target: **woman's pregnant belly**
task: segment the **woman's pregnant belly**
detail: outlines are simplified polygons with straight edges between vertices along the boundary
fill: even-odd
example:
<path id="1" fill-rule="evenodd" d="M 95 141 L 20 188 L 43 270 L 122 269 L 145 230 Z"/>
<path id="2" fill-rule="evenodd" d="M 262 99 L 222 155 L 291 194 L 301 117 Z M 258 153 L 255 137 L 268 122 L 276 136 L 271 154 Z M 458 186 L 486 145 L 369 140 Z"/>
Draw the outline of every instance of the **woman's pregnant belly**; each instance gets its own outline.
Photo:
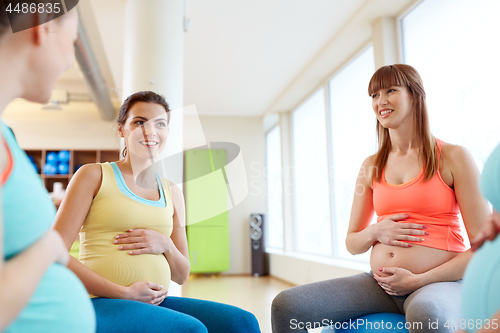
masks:
<path id="1" fill-rule="evenodd" d="M 86 266 L 98 274 L 119 285 L 128 286 L 136 282 L 146 281 L 157 283 L 168 289 L 171 276 L 170 268 L 168 262 L 163 254 L 151 254 L 129 255 L 127 251 L 122 251 L 118 250 L 117 246 L 113 245 L 111 249 L 105 255 L 101 254 L 89 255 L 80 256 L 79 260 Z"/>
<path id="2" fill-rule="evenodd" d="M 395 267 L 404 268 L 415 274 L 419 274 L 430 270 L 450 260 L 461 253 L 443 250 L 414 244 L 410 248 L 406 248 L 377 243 L 373 246 L 370 258 L 370 265 L 373 272 L 384 276 L 391 275 L 380 272 L 379 269 L 385 267 Z"/>
<path id="3" fill-rule="evenodd" d="M 76 275 L 64 266 L 56 263 L 49 267 L 40 281 L 35 291 L 28 304 L 18 316 L 14 322 L 6 329 L 6 333 L 22 332 L 73 333 L 91 333 L 95 332 L 95 314 L 93 306 L 83 285 Z"/>

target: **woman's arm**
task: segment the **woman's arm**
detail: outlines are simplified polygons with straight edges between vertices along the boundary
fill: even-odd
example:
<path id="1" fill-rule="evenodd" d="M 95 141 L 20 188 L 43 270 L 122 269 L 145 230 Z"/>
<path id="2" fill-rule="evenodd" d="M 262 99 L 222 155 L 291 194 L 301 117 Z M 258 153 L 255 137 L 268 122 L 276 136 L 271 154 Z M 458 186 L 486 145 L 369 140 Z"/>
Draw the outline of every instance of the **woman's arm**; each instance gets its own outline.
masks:
<path id="1" fill-rule="evenodd" d="M 186 232 L 185 207 L 183 194 L 178 186 L 171 184 L 172 199 L 174 204 L 173 226 L 173 230 L 170 238 L 173 244 L 164 254 L 168 261 L 171 268 L 171 280 L 179 284 L 183 284 L 189 276 L 190 270 L 190 265 L 187 242 Z"/>
<path id="2" fill-rule="evenodd" d="M 492 213 L 484 225 L 479 233 L 475 238 L 471 240 L 471 247 L 473 251 L 477 250 L 483 245 L 486 240 L 493 241 L 497 236 L 500 232 L 500 213 L 494 209 Z"/>
<path id="3" fill-rule="evenodd" d="M 0 220 L 0 318 L 0 331 L 4 330 L 17 316 L 27 304 L 35 291 L 39 282 L 47 269 L 52 263 L 57 262 L 65 265 L 69 255 L 66 250 L 60 235 L 55 230 L 50 229 L 39 239 L 35 243 L 18 255 L 4 263 L 3 256 L 3 244 L 2 231 L 3 227 Z"/>
<path id="4" fill-rule="evenodd" d="M 88 213 L 94 197 L 100 188 L 102 175 L 101 166 L 97 164 L 88 164 L 81 167 L 73 177 L 69 184 L 64 198 L 58 210 L 54 228 L 60 233 L 64 240 L 68 251 L 73 243 Z M 121 286 L 112 282 L 96 273 L 71 256 L 68 266 L 81 280 L 89 293 L 93 295 L 108 298 L 131 299 L 153 304 L 157 304 L 160 299 L 165 296 L 167 291 L 155 283 L 145 282 L 141 282 L 135 283 L 128 287 Z"/>
<path id="5" fill-rule="evenodd" d="M 38 284 L 48 267 L 54 262 L 58 262 L 64 265 L 67 263 L 69 256 L 60 235 L 54 229 L 49 229 L 44 235 L 28 248 L 8 261 L 4 261 L 3 244 L 3 225 L 1 209 L 1 199 L 0 202 L 0 310 L 0 331 L 4 330 L 17 316 L 27 304 L 35 291 Z M 1 197 L 1 187 L 0 189 L 0 199 Z"/>
<path id="6" fill-rule="evenodd" d="M 443 163 L 448 163 L 453 179 L 453 183 L 455 194 L 469 239 L 474 239 L 479 233 L 483 224 L 491 213 L 486 199 L 481 195 L 478 184 L 479 178 L 479 171 L 470 152 L 464 147 L 456 145 L 449 145 L 447 149 L 443 149 Z M 427 272 L 423 273 L 421 277 L 423 285 L 436 282 L 453 281 L 461 279 L 472 254 L 471 248 L 465 252 L 459 255 L 447 262 Z"/>
<path id="7" fill-rule="evenodd" d="M 361 167 L 356 181 L 355 190 L 346 240 L 346 246 L 348 251 L 352 254 L 360 254 L 368 251 L 377 240 L 374 233 L 373 227 L 370 223 L 372 219 L 374 212 L 372 196 L 373 194 L 370 182 L 370 173 L 373 156 L 369 156 L 363 163 Z"/>
<path id="8" fill-rule="evenodd" d="M 400 241 L 403 240 L 409 240 L 420 241 L 422 238 L 411 235 L 425 235 L 425 231 L 415 229 L 424 229 L 423 225 L 411 223 L 398 223 L 397 221 L 406 219 L 409 216 L 405 214 L 399 214 L 393 215 L 375 224 L 370 224 L 374 213 L 373 200 L 373 191 L 371 185 L 371 173 L 373 166 L 374 155 L 367 158 L 362 165 L 356 182 L 355 191 L 346 241 L 346 246 L 348 251 L 353 254 L 360 254 L 369 250 L 377 241 L 389 245 L 404 247 L 411 247 L 411 244 Z"/>

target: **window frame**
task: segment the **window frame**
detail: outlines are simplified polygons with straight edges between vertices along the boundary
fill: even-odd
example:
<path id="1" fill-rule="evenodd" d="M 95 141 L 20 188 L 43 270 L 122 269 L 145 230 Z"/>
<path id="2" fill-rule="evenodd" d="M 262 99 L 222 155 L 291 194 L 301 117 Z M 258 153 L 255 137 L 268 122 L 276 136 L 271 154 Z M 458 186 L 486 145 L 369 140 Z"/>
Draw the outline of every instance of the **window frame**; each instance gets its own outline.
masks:
<path id="1" fill-rule="evenodd" d="M 328 80 L 317 87 L 312 92 L 290 111 L 290 140 L 291 138 L 290 147 L 290 155 L 292 166 L 291 182 L 293 190 L 293 205 L 292 210 L 293 218 L 292 222 L 293 230 L 293 237 L 291 242 L 292 246 L 291 253 L 296 253 L 323 258 L 334 258 L 333 247 L 332 250 L 331 255 L 323 255 L 315 253 L 297 251 L 298 236 L 297 227 L 297 216 L 295 199 L 296 197 L 295 174 L 294 155 L 294 127 L 293 114 L 302 106 L 306 103 L 322 89 L 324 90 L 323 97 L 327 92 L 324 87 L 328 84 Z M 328 127 L 326 122 L 327 106 L 325 104 L 325 134 L 327 141 L 327 155 L 328 153 Z M 332 210 L 331 205 L 329 205 L 330 219 L 330 225 L 331 223 L 331 214 Z M 329 166 L 328 155 L 327 156 L 327 176 L 328 174 Z M 334 227 L 331 225 L 330 237 L 334 236 L 333 235 L 332 231 Z M 330 185 L 329 187 L 329 193 L 331 190 Z"/>
<path id="2" fill-rule="evenodd" d="M 285 250 L 285 231 L 284 214 L 282 214 L 283 223 L 282 224 L 282 232 L 283 236 L 282 243 L 282 247 L 274 247 L 269 245 L 269 233 L 270 235 L 269 226 L 269 201 L 266 199 L 266 203 L 267 221 L 265 221 L 264 231 L 265 233 L 264 237 L 265 245 L 265 251 L 269 252 L 268 250 Z M 264 132 L 265 140 L 265 156 L 264 160 L 266 173 L 265 172 L 266 186 L 266 196 L 267 198 L 268 192 L 268 184 L 269 184 L 267 176 L 268 158 L 267 160 L 268 152 L 268 134 L 278 127 L 280 130 L 280 141 L 279 139 L 280 147 L 280 151 L 282 150 L 281 129 L 279 122 L 274 125 Z M 283 180 L 284 176 L 281 172 L 282 183 L 281 181 L 282 201 L 281 203 L 282 207 L 282 211 L 284 211 L 283 188 Z M 279 159 L 280 163 L 281 170 L 283 173 L 283 168 L 282 153 Z"/>

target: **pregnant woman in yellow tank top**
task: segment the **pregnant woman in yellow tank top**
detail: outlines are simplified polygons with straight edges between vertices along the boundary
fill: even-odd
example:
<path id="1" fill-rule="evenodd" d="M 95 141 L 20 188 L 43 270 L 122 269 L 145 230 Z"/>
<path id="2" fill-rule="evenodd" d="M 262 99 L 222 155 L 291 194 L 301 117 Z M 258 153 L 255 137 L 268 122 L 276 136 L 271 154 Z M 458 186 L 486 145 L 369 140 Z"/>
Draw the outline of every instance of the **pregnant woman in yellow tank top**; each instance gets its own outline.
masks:
<path id="1" fill-rule="evenodd" d="M 159 156 L 166 142 L 169 131 L 170 110 L 168 104 L 162 96 L 150 91 L 136 93 L 127 98 L 122 106 L 118 120 L 120 136 L 125 138 L 126 146 L 122 160 L 116 162 L 91 164 L 82 166 L 72 179 L 57 215 L 55 228 L 60 232 L 69 248 L 79 231 L 81 243 L 79 261 L 71 257 L 68 267 L 80 277 L 92 298 L 97 320 L 97 332 L 260 332 L 258 322 L 252 314 L 233 306 L 207 301 L 178 297 L 167 296 L 170 280 L 183 284 L 188 278 L 190 267 L 185 229 L 185 212 L 183 195 L 178 187 L 161 178 L 155 173 L 140 173 L 151 165 L 152 158 Z"/>

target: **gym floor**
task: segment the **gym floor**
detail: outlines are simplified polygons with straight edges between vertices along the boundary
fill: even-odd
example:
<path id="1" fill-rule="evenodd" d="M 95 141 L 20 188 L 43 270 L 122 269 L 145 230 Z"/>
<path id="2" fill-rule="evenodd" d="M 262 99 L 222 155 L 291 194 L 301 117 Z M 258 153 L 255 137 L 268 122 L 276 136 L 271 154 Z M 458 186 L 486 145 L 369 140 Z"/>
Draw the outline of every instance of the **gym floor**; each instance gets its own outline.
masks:
<path id="1" fill-rule="evenodd" d="M 182 286 L 182 292 L 183 296 L 215 301 L 237 306 L 254 314 L 258 320 L 262 333 L 271 333 L 271 303 L 275 296 L 280 292 L 293 286 L 292 284 L 276 278 L 268 276 L 264 277 L 255 277 L 248 275 L 191 275 L 186 283 Z"/>

